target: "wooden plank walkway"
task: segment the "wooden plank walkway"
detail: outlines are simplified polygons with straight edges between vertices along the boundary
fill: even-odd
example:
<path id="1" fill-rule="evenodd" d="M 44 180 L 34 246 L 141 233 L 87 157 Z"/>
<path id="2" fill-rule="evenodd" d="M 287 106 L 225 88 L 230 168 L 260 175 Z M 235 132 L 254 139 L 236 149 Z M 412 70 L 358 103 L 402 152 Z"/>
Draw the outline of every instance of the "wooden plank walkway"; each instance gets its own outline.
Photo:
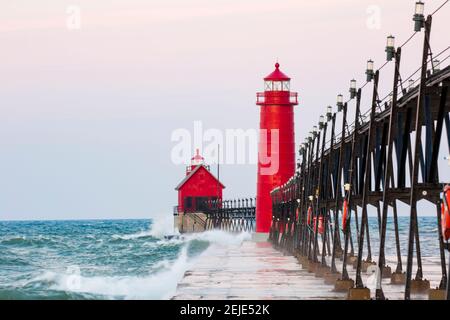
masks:
<path id="1" fill-rule="evenodd" d="M 211 247 L 201 256 L 197 260 L 178 285 L 176 292 L 173 299 L 197 300 L 206 299 L 216 300 L 235 299 L 273 300 L 278 299 L 312 299 L 316 300 L 331 299 L 346 299 L 347 294 L 333 291 L 334 286 L 324 284 L 323 278 L 315 277 L 315 275 L 303 269 L 295 257 L 285 255 L 274 249 L 270 243 L 262 242 L 244 241 L 241 245 L 221 247 L 217 246 Z M 431 283 L 431 288 L 437 287 L 440 280 L 440 271 L 437 258 L 425 258 L 423 263 L 424 275 Z M 390 279 L 383 279 L 383 288 L 388 299 L 403 299 L 404 285 L 390 285 Z M 350 277 L 354 279 L 355 271 L 351 265 L 348 269 Z M 413 299 L 427 299 L 428 295 L 414 295 Z M 395 265 L 389 256 L 387 260 L 393 270 L 395 270 Z M 363 279 L 365 284 L 369 274 L 364 274 Z M 342 265 L 338 259 L 338 271 Z"/>

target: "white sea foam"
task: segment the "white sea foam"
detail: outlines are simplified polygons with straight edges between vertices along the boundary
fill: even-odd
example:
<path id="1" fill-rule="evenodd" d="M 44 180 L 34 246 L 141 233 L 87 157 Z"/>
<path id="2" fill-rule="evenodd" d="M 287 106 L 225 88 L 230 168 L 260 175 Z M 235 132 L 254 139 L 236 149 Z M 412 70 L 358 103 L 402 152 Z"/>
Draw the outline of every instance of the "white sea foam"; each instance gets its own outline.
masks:
<path id="1" fill-rule="evenodd" d="M 168 235 L 174 235 L 179 234 L 177 230 L 174 229 L 173 220 L 173 216 L 169 215 L 166 215 L 152 218 L 152 223 L 149 230 L 140 231 L 132 234 L 118 235 L 117 234 L 112 236 L 114 239 L 131 240 L 135 239 L 148 237 L 161 238 Z"/>
<path id="2" fill-rule="evenodd" d="M 118 235 L 117 234 L 112 236 L 113 240 L 114 239 L 131 240 L 140 238 L 151 237 L 152 235 L 151 231 L 149 230 L 145 230 L 147 231 L 142 231 L 135 233 L 132 234 Z"/>
<path id="3" fill-rule="evenodd" d="M 101 295 L 106 298 L 117 299 L 167 299 L 174 295 L 177 284 L 182 278 L 185 272 L 193 261 L 189 262 L 187 256 L 187 245 L 181 251 L 177 259 L 172 263 L 168 264 L 169 268 L 153 274 L 144 277 L 132 276 L 109 277 L 97 276 L 87 277 L 80 275 L 72 270 L 65 273 L 57 273 L 52 271 L 48 271 L 29 282 L 34 282 L 47 283 L 50 289 L 83 294 L 90 294 Z"/>
<path id="4" fill-rule="evenodd" d="M 178 234 L 178 232 L 174 227 L 174 220 L 172 215 L 163 215 L 161 216 L 152 218 L 152 223 L 150 231 L 151 236 L 158 238 L 161 238 L 165 236 L 170 235 Z"/>
<path id="5" fill-rule="evenodd" d="M 221 245 L 226 245 L 239 244 L 243 241 L 250 238 L 250 233 L 232 234 L 224 231 L 214 230 L 198 233 L 186 234 L 182 235 L 174 228 L 173 217 L 169 215 L 166 215 L 152 218 L 152 223 L 149 230 L 140 231 L 132 234 L 116 235 L 111 236 L 115 239 L 130 240 L 147 237 L 151 237 L 160 239 L 159 241 L 147 244 L 150 246 L 171 245 L 176 245 L 181 244 L 195 240 L 204 241 Z M 172 236 L 174 235 L 178 236 L 170 239 L 166 239 L 165 236 Z"/>
<path id="6" fill-rule="evenodd" d="M 180 245 L 194 241 L 198 241 L 207 242 L 212 245 L 227 246 L 240 245 L 242 242 L 251 238 L 251 233 L 244 233 L 234 234 L 227 232 L 219 230 L 211 230 L 199 233 L 185 234 L 169 239 L 162 239 L 154 243 L 148 244 L 154 246 L 169 246 Z"/>
<path id="7" fill-rule="evenodd" d="M 215 246 L 235 246 L 240 244 L 245 240 L 250 238 L 250 233 L 232 234 L 222 231 L 215 230 L 199 233 L 186 235 L 168 240 L 161 240 L 156 243 L 163 244 L 178 244 L 183 246 L 175 261 L 161 260 L 150 268 L 158 271 L 145 276 L 82 276 L 83 270 L 76 268 L 62 272 L 46 271 L 41 275 L 33 279 L 28 283 L 45 283 L 50 289 L 77 293 L 81 294 L 100 295 L 105 298 L 116 299 L 170 299 L 175 293 L 177 285 L 183 277 L 184 273 L 191 267 L 195 268 L 195 258 L 188 258 L 188 248 L 192 241 L 204 241 L 210 243 L 210 247 L 201 254 L 206 256 L 213 250 Z"/>
<path id="8" fill-rule="evenodd" d="M 240 245 L 242 242 L 251 238 L 251 234 L 245 232 L 237 234 L 233 234 L 231 233 L 219 230 L 213 230 L 209 231 L 198 233 L 189 234 L 185 236 L 185 241 L 189 241 L 196 240 L 206 241 L 212 244 L 222 246 L 227 246 Z"/>

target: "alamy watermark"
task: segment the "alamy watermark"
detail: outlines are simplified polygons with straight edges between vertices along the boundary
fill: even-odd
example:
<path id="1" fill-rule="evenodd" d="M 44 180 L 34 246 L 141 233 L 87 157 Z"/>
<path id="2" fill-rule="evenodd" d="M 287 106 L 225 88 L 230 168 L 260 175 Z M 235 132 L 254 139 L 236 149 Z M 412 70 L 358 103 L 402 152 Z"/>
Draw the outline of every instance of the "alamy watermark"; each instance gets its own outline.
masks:
<path id="1" fill-rule="evenodd" d="M 79 6 L 75 5 L 71 5 L 66 8 L 67 19 L 66 17 L 66 28 L 69 30 L 80 30 L 81 28 L 81 9 Z"/>
<path id="2" fill-rule="evenodd" d="M 367 14 L 366 25 L 369 30 L 380 30 L 381 28 L 381 15 L 382 11 L 380 6 L 378 5 L 371 5 L 367 7 L 366 12 Z"/>
<path id="3" fill-rule="evenodd" d="M 230 129 L 222 130 L 214 128 L 204 129 L 201 121 L 194 121 L 192 132 L 185 128 L 179 128 L 173 131 L 171 135 L 171 141 L 175 143 L 171 152 L 171 159 L 173 164 L 188 164 L 193 154 L 193 149 L 199 149 L 206 162 L 210 164 L 242 164 L 260 164 L 260 173 L 264 175 L 271 175 L 277 173 L 279 168 L 279 129 L 260 129 L 259 132 L 255 129 Z"/>
<path id="4" fill-rule="evenodd" d="M 371 289 L 372 290 L 381 289 L 381 283 L 382 275 L 380 269 L 377 265 L 372 265 L 367 268 L 367 274 L 369 274 L 369 276 L 366 283 L 367 288 Z"/>
<path id="5" fill-rule="evenodd" d="M 66 279 L 66 286 L 69 290 L 76 291 L 81 289 L 81 272 L 79 266 L 75 265 L 71 266 L 69 266 L 66 271 L 68 275 Z"/>

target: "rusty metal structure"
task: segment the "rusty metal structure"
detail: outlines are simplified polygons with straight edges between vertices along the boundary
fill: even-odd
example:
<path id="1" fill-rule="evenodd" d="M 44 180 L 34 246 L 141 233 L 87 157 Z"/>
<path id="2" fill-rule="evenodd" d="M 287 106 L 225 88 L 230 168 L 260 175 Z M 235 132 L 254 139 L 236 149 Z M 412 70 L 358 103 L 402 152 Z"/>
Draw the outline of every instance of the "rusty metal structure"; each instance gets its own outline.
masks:
<path id="1" fill-rule="evenodd" d="M 363 282 L 361 274 L 371 266 L 378 267 L 382 278 L 391 278 L 391 282 L 404 286 L 404 298 L 409 300 L 414 293 L 426 291 L 449 299 L 449 272 L 446 268 L 445 250 L 450 247 L 441 234 L 441 201 L 442 191 L 446 183 L 439 180 L 439 172 L 449 168 L 438 168 L 439 150 L 450 149 L 450 66 L 441 69 L 440 64 L 449 58 L 450 46 L 435 55 L 431 52 L 430 38 L 433 15 L 448 1 L 425 19 L 417 8 L 415 17 L 415 34 L 402 45 L 394 49 L 392 36 L 386 48 L 388 61 L 377 70 L 373 70 L 373 61 L 368 60 L 367 82 L 358 90 L 353 79 L 350 88 L 350 99 L 345 102 L 338 95 L 337 112 L 333 113 L 329 107 L 326 117 L 321 117 L 318 129 L 312 132 L 300 148 L 296 174 L 286 183 L 276 188 L 271 192 L 273 211 L 270 239 L 274 246 L 297 257 L 304 267 L 322 277 L 330 284 L 334 284 L 336 290 L 348 291 L 348 299 L 370 299 L 370 291 Z M 421 200 L 426 200 L 436 207 L 436 237 L 439 242 L 440 269 L 442 274 L 439 287 L 433 291 L 423 274 L 417 203 Z M 408 78 L 402 79 L 400 69 L 403 46 L 416 34 L 423 34 L 422 62 L 418 70 Z M 392 91 L 386 98 L 380 99 L 379 80 L 382 69 L 391 59 L 394 64 Z M 400 201 L 409 206 L 409 228 L 407 244 L 400 239 L 397 206 Z M 387 231 L 394 233 L 397 263 L 393 270 L 386 264 L 385 252 Z M 371 87 L 371 103 L 366 113 L 362 113 L 362 90 Z M 380 279 L 376 292 L 376 299 L 386 299 Z M 376 219 L 368 219 L 368 206 L 376 209 Z M 377 258 L 372 254 L 374 239 L 379 246 Z M 350 278 L 348 269 L 352 264 L 356 270 L 354 278 Z M 347 114 L 351 103 L 355 105 L 355 115 Z M 392 231 L 387 230 L 388 217 L 392 219 Z M 375 221 L 375 232 L 369 233 L 371 221 Z M 444 134 L 448 145 L 442 143 Z M 416 74 L 417 80 L 411 81 Z"/>

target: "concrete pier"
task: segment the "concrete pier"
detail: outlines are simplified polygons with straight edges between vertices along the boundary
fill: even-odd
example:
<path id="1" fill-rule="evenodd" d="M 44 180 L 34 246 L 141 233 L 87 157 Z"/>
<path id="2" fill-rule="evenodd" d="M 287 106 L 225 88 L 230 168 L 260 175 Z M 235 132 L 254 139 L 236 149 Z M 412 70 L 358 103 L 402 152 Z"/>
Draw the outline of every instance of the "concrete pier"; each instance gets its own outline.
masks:
<path id="1" fill-rule="evenodd" d="M 325 284 L 323 277 L 319 277 L 303 268 L 294 256 L 285 255 L 273 248 L 269 242 L 258 242 L 249 240 L 237 246 L 217 247 L 210 248 L 207 253 L 199 257 L 178 285 L 176 292 L 173 299 L 199 300 L 204 299 L 222 300 L 229 299 L 249 299 L 262 300 L 285 299 L 312 299 L 316 300 L 331 299 L 347 299 L 347 292 L 334 292 L 334 285 Z M 424 278 L 430 280 L 431 288 L 435 288 L 439 283 L 440 279 L 439 258 L 423 257 Z M 390 285 L 391 278 L 382 279 L 385 294 L 388 299 L 403 299 L 404 285 Z M 413 299 L 428 299 L 427 292 L 412 296 Z M 352 265 L 348 265 L 349 276 L 355 279 L 355 270 Z M 394 272 L 396 266 L 392 257 L 388 257 L 387 261 Z M 364 284 L 369 285 L 368 277 L 372 275 L 364 272 L 363 277 Z M 341 260 L 337 259 L 338 272 L 343 266 Z M 371 297 L 374 298 L 375 290 L 371 290 Z"/>

